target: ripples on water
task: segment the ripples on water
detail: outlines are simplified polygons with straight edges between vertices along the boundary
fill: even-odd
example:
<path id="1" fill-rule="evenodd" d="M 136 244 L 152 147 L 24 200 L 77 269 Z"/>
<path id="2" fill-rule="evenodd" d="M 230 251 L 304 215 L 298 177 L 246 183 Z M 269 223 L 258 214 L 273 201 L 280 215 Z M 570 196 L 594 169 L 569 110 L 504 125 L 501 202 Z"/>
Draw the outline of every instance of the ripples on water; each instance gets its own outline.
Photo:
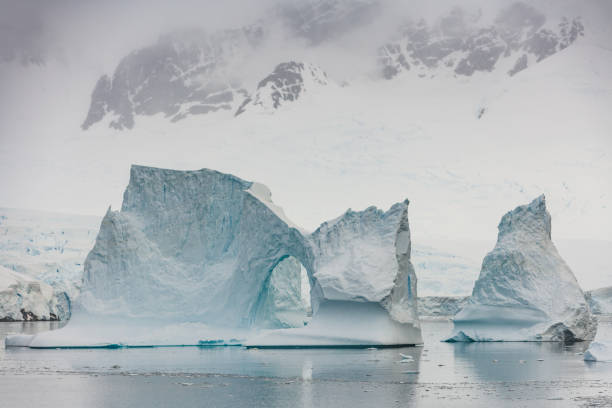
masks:
<path id="1" fill-rule="evenodd" d="M 574 406 L 612 406 L 612 364 L 583 362 L 582 355 L 588 344 L 528 343 L 443 343 L 439 341 L 452 331 L 449 321 L 423 321 L 424 347 L 371 350 L 360 349 L 248 350 L 236 347 L 216 348 L 160 348 L 105 350 L 60 350 L 0 349 L 0 393 L 3 406 L 74 407 L 191 406 L 240 407 L 340 407 L 417 406 L 431 407 L 516 406 L 551 407 Z M 58 322 L 0 323 L 0 339 L 10 333 L 33 333 L 60 327 Z M 602 318 L 601 324 L 612 325 L 612 318 Z"/>

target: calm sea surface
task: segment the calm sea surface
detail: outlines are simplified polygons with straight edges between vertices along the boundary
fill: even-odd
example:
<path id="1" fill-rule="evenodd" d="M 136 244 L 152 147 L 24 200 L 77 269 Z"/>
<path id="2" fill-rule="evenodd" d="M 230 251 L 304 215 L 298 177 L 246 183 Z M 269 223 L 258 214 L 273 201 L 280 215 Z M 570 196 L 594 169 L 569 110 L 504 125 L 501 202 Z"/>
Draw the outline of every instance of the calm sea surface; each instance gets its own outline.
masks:
<path id="1" fill-rule="evenodd" d="M 0 407 L 343 407 L 576 407 L 612 407 L 612 363 L 584 363 L 582 354 L 589 344 L 579 343 L 569 346 L 550 343 L 489 343 L 451 344 L 439 342 L 452 330 L 449 321 L 424 321 L 422 325 L 425 341 L 425 347 L 371 350 L 354 349 L 340 350 L 248 350 L 236 347 L 218 348 L 177 348 L 61 350 L 36 350 L 0 347 Z M 32 323 L 0 323 L 0 342 L 10 333 L 30 333 L 57 328 L 58 323 L 36 322 Z M 599 324 L 612 326 L 612 317 L 602 317 Z M 399 353 L 411 356 L 413 361 L 404 360 Z"/>

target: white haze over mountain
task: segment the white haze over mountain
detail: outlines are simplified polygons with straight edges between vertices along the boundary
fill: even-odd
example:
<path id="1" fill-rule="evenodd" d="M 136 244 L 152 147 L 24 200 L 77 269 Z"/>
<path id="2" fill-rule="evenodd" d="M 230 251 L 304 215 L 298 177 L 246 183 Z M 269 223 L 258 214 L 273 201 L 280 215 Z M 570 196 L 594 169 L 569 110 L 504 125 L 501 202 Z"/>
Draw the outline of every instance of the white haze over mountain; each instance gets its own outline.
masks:
<path id="1" fill-rule="evenodd" d="M 612 32 L 609 27 L 612 11 L 609 1 L 529 1 L 553 23 L 563 16 L 581 18 L 585 33 L 573 45 L 510 77 L 506 67 L 468 77 L 438 74 L 435 78 L 420 78 L 411 71 L 387 81 L 377 74 L 376 49 L 386 43 L 406 18 L 435 23 L 459 2 L 386 2 L 376 9 L 377 17 L 315 45 L 280 25 L 270 28 L 271 37 L 246 64 L 228 67 L 248 85 L 257 83 L 284 61 L 305 61 L 326 71 L 331 85 L 312 88 L 297 101 L 273 113 L 247 112 L 235 118 L 233 110 L 194 116 L 172 123 L 161 114 L 136 117 L 134 129 L 114 130 L 104 120 L 85 131 L 80 128 L 89 111 L 93 87 L 103 74 L 111 75 L 128 53 L 155 43 L 161 34 L 194 28 L 210 31 L 242 27 L 268 17 L 278 1 L 234 1 L 224 2 L 102 2 L 0 2 L 0 200 L 0 206 L 103 216 L 109 204 L 119 209 L 131 163 L 181 169 L 212 168 L 269 185 L 275 201 L 295 223 L 309 230 L 351 208 L 359 211 L 373 204 L 385 209 L 404 198 L 410 199 L 410 220 L 417 257 L 428 248 L 469 259 L 465 280 L 474 281 L 483 256 L 494 246 L 499 216 L 545 192 L 553 220 L 553 240 L 586 289 L 612 285 L 612 271 L 606 258 L 612 247 L 612 114 Z M 500 8 L 511 2 L 460 2 L 468 16 L 480 15 L 481 25 L 494 20 Z"/>

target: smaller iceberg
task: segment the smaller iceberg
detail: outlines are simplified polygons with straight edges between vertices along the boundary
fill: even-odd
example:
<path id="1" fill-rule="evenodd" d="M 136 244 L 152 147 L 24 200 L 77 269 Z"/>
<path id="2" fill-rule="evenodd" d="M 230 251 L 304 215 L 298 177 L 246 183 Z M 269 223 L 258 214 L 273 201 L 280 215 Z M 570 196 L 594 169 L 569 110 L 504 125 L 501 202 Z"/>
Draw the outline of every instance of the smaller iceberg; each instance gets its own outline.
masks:
<path id="1" fill-rule="evenodd" d="M 348 211 L 339 218 L 322 224 L 309 238 L 314 256 L 314 270 L 311 295 L 313 315 L 312 321 L 306 327 L 265 331 L 247 339 L 246 346 L 259 348 L 403 346 L 422 344 L 422 339 L 417 311 L 416 276 L 410 258 L 411 244 L 408 220 L 408 200 L 393 206 L 386 213 L 372 206 L 361 212 Z"/>
<path id="2" fill-rule="evenodd" d="M 597 323 L 591 312 L 584 295 L 571 270 L 560 256 L 551 239 L 551 218 L 546 208 L 545 198 L 543 194 L 527 205 L 520 206 L 504 215 L 498 227 L 499 231 L 496 247 L 484 258 L 479 278 L 475 284 L 471 297 L 461 311 L 454 318 L 454 333 L 447 341 L 454 342 L 477 341 L 580 341 L 593 339 L 597 329 Z"/>
<path id="3" fill-rule="evenodd" d="M 592 313 L 597 314 L 612 314 L 612 286 L 593 290 L 585 293 L 591 309 Z"/>
<path id="4" fill-rule="evenodd" d="M 584 360 L 589 361 L 612 362 L 612 341 L 608 340 L 608 341 L 601 340 L 600 342 L 597 338 L 591 344 L 587 350 L 584 355 Z"/>
<path id="5" fill-rule="evenodd" d="M 600 324 L 598 327 L 597 333 L 593 342 L 589 346 L 584 355 L 584 361 L 612 362 L 612 326 L 609 324 Z M 605 318 L 604 316 L 599 318 Z"/>

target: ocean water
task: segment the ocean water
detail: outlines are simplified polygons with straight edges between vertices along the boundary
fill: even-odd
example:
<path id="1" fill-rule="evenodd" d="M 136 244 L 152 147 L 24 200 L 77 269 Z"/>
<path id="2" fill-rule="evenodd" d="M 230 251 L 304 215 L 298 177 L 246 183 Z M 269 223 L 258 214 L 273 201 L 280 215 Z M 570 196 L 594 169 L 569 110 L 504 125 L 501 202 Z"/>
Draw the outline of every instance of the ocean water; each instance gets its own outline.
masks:
<path id="1" fill-rule="evenodd" d="M 177 348 L 53 350 L 34 350 L 22 348 L 0 348 L 0 407 L 350 407 L 612 407 L 612 363 L 584 363 L 582 354 L 589 343 L 566 345 L 551 343 L 488 343 L 452 344 L 439 342 L 451 331 L 451 322 L 438 320 L 422 322 L 425 346 L 397 349 L 353 349 L 249 350 L 238 347 L 204 348 L 191 347 Z M 0 340 L 10 333 L 30 333 L 58 328 L 60 324 L 52 322 L 0 323 Z M 612 317 L 600 318 L 600 325 L 612 326 Z M 411 357 L 406 360 L 400 353 Z"/>

